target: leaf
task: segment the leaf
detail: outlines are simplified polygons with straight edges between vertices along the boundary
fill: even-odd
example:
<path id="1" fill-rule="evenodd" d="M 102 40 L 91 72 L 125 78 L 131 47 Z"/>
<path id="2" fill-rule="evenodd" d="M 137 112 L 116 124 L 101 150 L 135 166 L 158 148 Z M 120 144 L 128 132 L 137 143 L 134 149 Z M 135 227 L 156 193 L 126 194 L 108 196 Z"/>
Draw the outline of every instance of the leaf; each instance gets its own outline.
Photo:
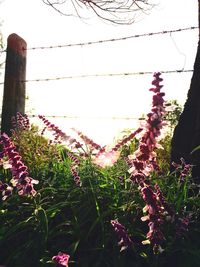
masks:
<path id="1" fill-rule="evenodd" d="M 200 149 L 200 145 L 198 146 L 191 151 L 191 154 Z"/>
<path id="2" fill-rule="evenodd" d="M 37 216 L 40 223 L 41 231 L 44 235 L 45 242 L 46 240 L 47 242 L 48 234 L 48 219 L 46 213 L 46 211 L 41 207 L 39 207 L 35 212 L 36 216 Z"/>
<path id="3" fill-rule="evenodd" d="M 22 230 L 22 231 L 26 229 L 27 226 L 32 224 L 32 220 L 33 218 L 31 215 L 31 217 L 12 226 L 13 227 L 9 229 L 6 234 L 4 238 L 9 238 L 9 237 L 14 235 L 18 233 Z"/>
<path id="4" fill-rule="evenodd" d="M 71 255 L 75 253 L 80 242 L 80 240 L 78 240 L 76 241 L 69 246 L 70 252 L 71 250 Z"/>

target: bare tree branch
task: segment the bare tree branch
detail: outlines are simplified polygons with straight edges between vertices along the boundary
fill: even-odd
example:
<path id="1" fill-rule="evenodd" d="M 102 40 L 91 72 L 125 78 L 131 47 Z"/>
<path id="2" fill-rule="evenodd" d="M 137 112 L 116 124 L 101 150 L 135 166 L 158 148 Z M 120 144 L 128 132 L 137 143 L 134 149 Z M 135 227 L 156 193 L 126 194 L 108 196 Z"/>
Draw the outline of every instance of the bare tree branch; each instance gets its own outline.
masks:
<path id="1" fill-rule="evenodd" d="M 67 16 L 77 16 L 81 18 L 85 18 L 85 10 L 90 10 L 100 18 L 106 21 L 117 24 L 132 24 L 135 20 L 135 16 L 138 11 L 143 12 L 150 10 L 155 5 L 148 3 L 152 0 L 42 0 L 45 4 L 51 7 L 56 11 L 62 15 Z"/>

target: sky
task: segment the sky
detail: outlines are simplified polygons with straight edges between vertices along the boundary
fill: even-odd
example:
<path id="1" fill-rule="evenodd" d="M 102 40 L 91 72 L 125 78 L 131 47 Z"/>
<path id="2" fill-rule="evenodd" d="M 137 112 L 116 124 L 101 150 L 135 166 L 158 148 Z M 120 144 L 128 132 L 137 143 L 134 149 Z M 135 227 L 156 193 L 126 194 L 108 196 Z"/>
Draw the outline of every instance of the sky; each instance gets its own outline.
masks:
<path id="1" fill-rule="evenodd" d="M 2 0 L 0 4 L 0 18 L 2 22 L 1 31 L 3 35 L 5 46 L 7 38 L 10 34 L 15 33 L 22 37 L 27 43 L 27 48 L 53 46 L 84 43 L 83 45 L 61 48 L 27 50 L 27 80 L 48 78 L 71 77 L 85 75 L 94 75 L 94 77 L 71 78 L 45 82 L 26 82 L 26 92 L 28 99 L 26 103 L 26 114 L 38 114 L 71 117 L 56 120 L 57 125 L 67 130 L 71 126 L 83 131 L 99 143 L 109 143 L 122 129 L 135 127 L 136 120 L 124 119 L 123 118 L 137 118 L 149 111 L 151 102 L 151 93 L 147 90 L 151 87 L 152 75 L 109 76 L 95 77 L 97 75 L 113 73 L 140 72 L 149 72 L 193 69 L 198 40 L 198 30 L 191 30 L 165 34 L 148 35 L 150 33 L 182 29 L 198 25 L 198 14 L 197 9 L 198 1 L 184 0 L 184 5 L 182 0 L 156 0 L 156 6 L 146 14 L 141 12 L 136 15 L 135 22 L 131 25 L 114 25 L 101 20 L 88 10 L 84 10 L 85 20 L 78 17 L 62 16 L 46 5 L 40 0 Z M 187 73 L 178 73 L 162 74 L 163 82 L 163 90 L 166 94 L 165 99 L 170 100 L 176 99 L 181 105 L 185 103 L 192 75 L 192 71 Z M 148 34 L 146 36 L 135 38 L 128 38 L 124 40 L 87 45 L 86 42 L 120 38 L 139 34 Z M 0 75 L 0 82 L 3 82 L 4 74 Z M 1 60 L 5 60 L 5 53 L 1 55 Z M 3 94 L 3 84 L 0 88 Z M 113 120 L 112 117 L 122 118 Z M 82 118 L 73 119 L 77 116 Z"/>

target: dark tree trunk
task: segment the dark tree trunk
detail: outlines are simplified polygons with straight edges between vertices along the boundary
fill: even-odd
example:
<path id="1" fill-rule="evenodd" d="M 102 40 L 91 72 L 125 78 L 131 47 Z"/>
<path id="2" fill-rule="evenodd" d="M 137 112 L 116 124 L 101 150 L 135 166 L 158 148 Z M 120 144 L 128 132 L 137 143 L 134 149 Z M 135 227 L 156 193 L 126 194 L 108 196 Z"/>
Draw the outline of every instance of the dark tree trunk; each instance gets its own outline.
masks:
<path id="1" fill-rule="evenodd" d="M 6 64 L 5 73 L 4 92 L 3 97 L 2 114 L 1 129 L 1 133 L 6 132 L 9 136 L 11 133 L 12 125 L 11 118 L 17 114 L 17 111 L 24 115 L 25 109 L 25 93 L 26 61 L 26 51 L 27 45 L 25 41 L 21 37 L 16 34 L 11 34 L 8 38 L 7 43 L 7 47 Z"/>
<path id="2" fill-rule="evenodd" d="M 195 61 L 194 66 L 193 76 L 192 76 L 190 88 L 188 92 L 187 99 L 185 103 L 184 108 L 177 125 L 175 128 L 172 140 L 171 161 L 172 162 L 180 163 L 180 157 L 184 158 L 187 163 L 194 164 L 195 166 L 193 169 L 193 177 L 200 182 L 200 149 L 191 154 L 192 150 L 196 147 L 200 145 L 200 42 L 197 48 L 197 52 Z M 171 166 L 172 171 L 174 166 Z"/>

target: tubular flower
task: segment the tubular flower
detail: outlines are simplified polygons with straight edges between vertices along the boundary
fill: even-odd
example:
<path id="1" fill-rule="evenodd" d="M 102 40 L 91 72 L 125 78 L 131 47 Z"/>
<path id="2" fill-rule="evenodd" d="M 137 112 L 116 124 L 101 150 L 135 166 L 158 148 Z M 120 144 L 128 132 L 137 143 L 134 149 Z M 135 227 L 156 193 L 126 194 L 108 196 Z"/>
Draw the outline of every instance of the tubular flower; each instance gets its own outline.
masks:
<path id="1" fill-rule="evenodd" d="M 2 134 L 0 138 L 0 142 L 3 146 L 3 155 L 8 158 L 9 164 L 10 164 L 10 168 L 12 175 L 11 184 L 12 182 L 13 187 L 16 187 L 19 195 L 33 195 L 33 197 L 36 193 L 35 188 L 34 190 L 33 185 L 38 183 L 38 181 L 33 179 L 34 178 L 29 177 L 28 169 L 23 163 L 21 160 L 21 156 L 19 154 L 16 150 L 16 148 L 8 136 L 4 133 L 5 134 Z"/>
<path id="2" fill-rule="evenodd" d="M 160 90 L 163 86 L 159 83 L 163 80 L 160 77 L 161 74 L 159 72 L 154 74 L 154 79 L 152 83 L 155 87 L 150 89 L 154 94 L 152 100 L 152 107 L 151 112 L 147 114 L 146 120 L 143 126 L 145 131 L 142 136 L 140 140 L 138 149 L 134 153 L 133 155 L 129 155 L 129 162 L 130 168 L 129 172 L 131 175 L 131 181 L 139 183 L 141 181 L 135 180 L 139 175 L 141 178 L 141 173 L 147 176 L 153 171 L 158 171 L 158 166 L 156 163 L 156 154 L 153 150 L 158 146 L 157 141 L 158 143 L 158 138 L 161 133 L 161 130 L 164 124 L 163 122 L 164 114 L 165 114 L 164 99 L 163 98 L 165 94 L 160 92 Z M 143 168 L 141 167 L 143 163 Z"/>
<path id="3" fill-rule="evenodd" d="M 81 179 L 78 173 L 77 169 L 79 162 L 78 158 L 72 153 L 71 152 L 67 152 L 68 155 L 72 162 L 71 168 L 70 168 L 72 175 L 74 178 L 74 180 L 77 186 L 81 186 L 82 184 Z"/>
<path id="4" fill-rule="evenodd" d="M 144 202 L 145 201 L 146 205 L 143 209 L 144 212 L 148 212 L 148 214 L 140 219 L 143 221 L 149 221 L 148 225 L 149 227 L 149 231 L 146 236 L 148 239 L 142 242 L 144 244 L 151 244 L 153 247 L 154 252 L 160 251 L 162 250 L 161 245 L 165 239 L 164 235 L 160 229 L 160 227 L 163 223 L 162 215 L 163 211 L 157 200 L 157 195 L 154 193 L 152 188 L 148 185 L 144 183 L 140 183 L 141 189 L 141 191 Z"/>
<path id="5" fill-rule="evenodd" d="M 122 251 L 132 246 L 133 244 L 133 242 L 129 236 L 124 226 L 117 221 L 119 220 L 111 220 L 111 224 L 114 228 L 115 232 L 116 232 L 118 237 L 120 240 L 118 243 L 118 244 L 121 248 L 120 251 Z"/>
<path id="6" fill-rule="evenodd" d="M 68 264 L 70 256 L 67 254 L 60 252 L 59 251 L 58 255 L 56 255 L 52 257 L 52 261 L 54 261 L 56 265 L 54 266 L 57 267 L 61 267 L 65 266 L 63 267 L 68 267 Z"/>
<path id="7" fill-rule="evenodd" d="M 174 208 L 168 203 L 163 195 L 163 193 L 162 193 L 160 188 L 158 184 L 157 184 L 154 186 L 156 190 L 157 199 L 160 203 L 164 210 L 164 212 L 168 221 L 169 220 L 172 222 L 174 222 L 176 214 Z"/>
<path id="8" fill-rule="evenodd" d="M 118 142 L 112 149 L 112 151 L 116 151 L 118 150 L 130 141 L 139 133 L 144 129 L 141 128 L 139 128 L 126 137 Z"/>
<path id="9" fill-rule="evenodd" d="M 85 143 L 87 145 L 93 150 L 91 151 L 96 150 L 101 153 L 102 152 L 106 151 L 105 150 L 105 148 L 96 143 L 91 139 L 85 135 L 80 131 L 79 131 L 74 128 L 71 129 L 76 132 L 78 135 Z"/>
<path id="10" fill-rule="evenodd" d="M 71 147 L 82 147 L 82 145 L 73 138 L 65 134 L 59 127 L 54 124 L 52 124 L 49 120 L 45 118 L 45 116 L 40 115 L 37 117 L 42 120 L 45 125 L 45 128 L 42 132 L 43 135 L 45 130 L 47 129 L 52 132 L 53 132 L 54 140 L 55 143 L 61 143 L 62 140 L 67 142 L 67 144 Z"/>

